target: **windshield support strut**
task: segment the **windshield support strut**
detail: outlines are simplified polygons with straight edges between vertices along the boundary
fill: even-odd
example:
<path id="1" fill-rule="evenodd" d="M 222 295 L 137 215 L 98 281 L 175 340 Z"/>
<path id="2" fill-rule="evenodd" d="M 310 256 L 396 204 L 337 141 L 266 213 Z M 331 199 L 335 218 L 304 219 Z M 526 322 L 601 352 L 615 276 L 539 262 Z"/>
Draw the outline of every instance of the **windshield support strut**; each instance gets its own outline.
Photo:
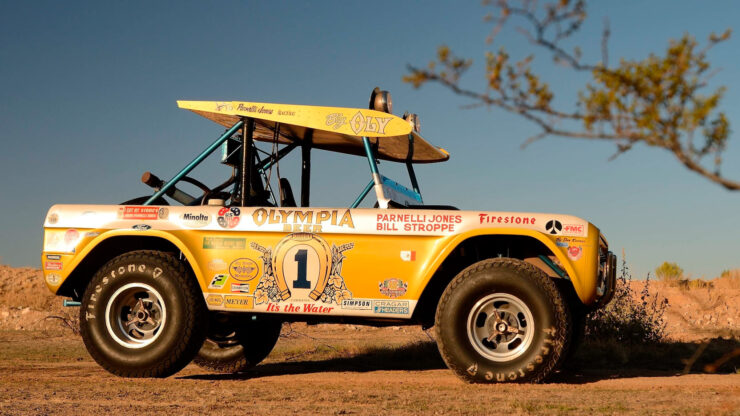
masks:
<path id="1" fill-rule="evenodd" d="M 301 187 L 301 207 L 309 207 L 310 187 L 311 154 L 313 138 L 313 129 L 307 129 L 305 136 L 302 141 L 301 147 L 302 149 L 302 164 Z"/>
<path id="2" fill-rule="evenodd" d="M 241 206 L 247 206 L 249 202 L 248 200 L 252 194 L 252 177 L 251 179 L 254 161 L 254 155 L 250 153 L 253 146 L 254 118 L 247 118 L 242 131 L 242 154 L 241 177 Z"/>

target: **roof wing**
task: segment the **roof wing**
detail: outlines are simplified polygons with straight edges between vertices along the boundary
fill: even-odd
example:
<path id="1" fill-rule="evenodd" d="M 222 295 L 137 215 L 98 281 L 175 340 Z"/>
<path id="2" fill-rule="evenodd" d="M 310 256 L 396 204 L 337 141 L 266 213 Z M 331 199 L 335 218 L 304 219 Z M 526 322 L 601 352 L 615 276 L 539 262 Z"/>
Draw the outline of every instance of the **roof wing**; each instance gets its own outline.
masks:
<path id="1" fill-rule="evenodd" d="M 253 118 L 255 122 L 254 140 L 273 142 L 275 125 L 280 122 L 280 133 L 279 142 L 286 143 L 303 140 L 309 130 L 313 130 L 312 139 L 312 147 L 325 150 L 364 156 L 365 152 L 361 137 L 370 137 L 380 159 L 402 162 L 409 161 L 409 155 L 412 163 L 427 163 L 440 162 L 449 159 L 449 153 L 432 145 L 412 130 L 410 124 L 401 118 L 384 112 L 365 109 L 231 101 L 227 102 L 217 101 L 178 101 L 178 107 L 187 109 L 226 127 L 231 127 L 243 117 Z M 413 149 L 410 148 L 411 138 L 413 138 Z"/>

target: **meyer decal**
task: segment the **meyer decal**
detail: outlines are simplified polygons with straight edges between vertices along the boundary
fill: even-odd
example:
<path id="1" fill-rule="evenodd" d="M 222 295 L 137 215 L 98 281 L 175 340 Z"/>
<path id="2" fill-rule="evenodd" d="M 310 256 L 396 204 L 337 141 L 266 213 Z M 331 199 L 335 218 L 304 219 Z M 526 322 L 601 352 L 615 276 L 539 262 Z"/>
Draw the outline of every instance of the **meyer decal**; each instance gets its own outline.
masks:
<path id="1" fill-rule="evenodd" d="M 373 302 L 373 313 L 390 314 L 402 314 L 406 315 L 410 313 L 409 305 L 409 301 L 387 301 L 379 300 Z"/>
<path id="2" fill-rule="evenodd" d="M 253 309 L 254 305 L 254 298 L 245 296 L 235 295 L 226 295 L 224 298 L 224 305 L 226 308 L 239 309 Z"/>
<path id="3" fill-rule="evenodd" d="M 390 278 L 379 283 L 379 287 L 380 293 L 391 298 L 395 298 L 404 295 L 407 291 L 408 283 L 401 280 L 397 278 Z"/>
<path id="4" fill-rule="evenodd" d="M 229 268 L 229 272 L 231 276 L 236 280 L 241 281 L 249 281 L 257 277 L 259 270 L 258 266 L 256 262 L 250 259 L 246 258 L 240 258 L 235 260 L 230 264 Z"/>
<path id="5" fill-rule="evenodd" d="M 352 298 L 352 294 L 348 289 L 341 273 L 343 260 L 346 258 L 343 253 L 353 248 L 355 243 L 348 243 L 338 246 L 329 244 L 318 235 L 309 233 L 294 233 L 284 237 L 274 248 L 265 248 L 254 242 L 251 243 L 251 247 L 262 254 L 263 271 L 254 293 L 256 304 L 285 301 L 291 298 L 295 292 L 298 298 L 305 296 L 314 301 L 341 304 L 342 300 Z"/>
<path id="6" fill-rule="evenodd" d="M 181 215 L 181 220 L 184 226 L 195 228 L 200 228 L 209 224 L 210 220 L 210 215 L 203 213 L 196 213 L 198 214 L 190 213 L 185 213 Z"/>
<path id="7" fill-rule="evenodd" d="M 209 237 L 203 237 L 203 249 L 238 249 L 240 250 L 246 248 L 246 240 L 243 238 L 231 238 Z"/>
<path id="8" fill-rule="evenodd" d="M 224 274 L 216 274 L 211 281 L 208 287 L 210 289 L 219 289 L 223 288 L 224 285 L 228 279 L 228 276 Z"/>
<path id="9" fill-rule="evenodd" d="M 218 210 L 217 222 L 220 227 L 228 229 L 232 229 L 238 225 L 240 221 L 240 209 L 236 207 L 223 207 Z"/>
<path id="10" fill-rule="evenodd" d="M 303 210 L 277 209 L 269 209 L 259 208 L 253 212 L 252 219 L 257 226 L 261 226 L 265 224 L 282 224 L 284 232 L 312 232 L 316 233 L 321 232 L 323 225 L 343 226 L 354 229 L 354 225 L 350 210 L 345 210 L 340 214 L 340 210 L 302 211 Z"/>

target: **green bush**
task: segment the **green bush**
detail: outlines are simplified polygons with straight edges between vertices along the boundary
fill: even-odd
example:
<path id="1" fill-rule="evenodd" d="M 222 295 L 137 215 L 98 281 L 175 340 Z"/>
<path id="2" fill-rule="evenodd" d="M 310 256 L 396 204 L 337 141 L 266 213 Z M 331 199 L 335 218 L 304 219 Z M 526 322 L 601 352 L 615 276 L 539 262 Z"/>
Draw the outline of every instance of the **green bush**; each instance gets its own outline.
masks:
<path id="1" fill-rule="evenodd" d="M 620 274 L 617 280 L 614 298 L 606 307 L 590 313 L 587 318 L 585 332 L 586 340 L 597 341 L 615 341 L 621 343 L 656 343 L 664 339 L 666 325 L 664 317 L 668 304 L 667 299 L 649 293 L 650 274 L 639 293 L 639 298 L 631 286 L 632 278 L 623 254 Z"/>
<path id="2" fill-rule="evenodd" d="M 671 282 L 677 282 L 681 280 L 683 276 L 684 270 L 675 263 L 664 262 L 662 265 L 656 268 L 655 273 L 658 279 L 662 281 Z"/>

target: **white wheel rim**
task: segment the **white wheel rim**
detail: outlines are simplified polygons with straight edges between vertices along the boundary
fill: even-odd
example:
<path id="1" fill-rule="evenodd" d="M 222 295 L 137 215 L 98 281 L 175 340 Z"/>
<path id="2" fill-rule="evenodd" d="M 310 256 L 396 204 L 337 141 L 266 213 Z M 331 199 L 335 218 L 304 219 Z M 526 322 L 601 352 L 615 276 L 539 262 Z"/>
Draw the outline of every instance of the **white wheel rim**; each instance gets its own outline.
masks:
<path id="1" fill-rule="evenodd" d="M 503 293 L 493 293 L 479 300 L 473 307 L 468 315 L 467 326 L 468 337 L 475 350 L 487 359 L 498 362 L 510 361 L 520 356 L 531 346 L 535 331 L 535 323 L 531 311 L 523 301 L 514 295 Z"/>
<path id="2" fill-rule="evenodd" d="M 155 341 L 161 334 L 166 322 L 166 311 L 165 304 L 159 292 L 149 285 L 142 283 L 130 283 L 118 289 L 110 298 L 106 306 L 105 316 L 108 333 L 117 343 L 127 348 L 136 349 L 146 347 Z"/>

